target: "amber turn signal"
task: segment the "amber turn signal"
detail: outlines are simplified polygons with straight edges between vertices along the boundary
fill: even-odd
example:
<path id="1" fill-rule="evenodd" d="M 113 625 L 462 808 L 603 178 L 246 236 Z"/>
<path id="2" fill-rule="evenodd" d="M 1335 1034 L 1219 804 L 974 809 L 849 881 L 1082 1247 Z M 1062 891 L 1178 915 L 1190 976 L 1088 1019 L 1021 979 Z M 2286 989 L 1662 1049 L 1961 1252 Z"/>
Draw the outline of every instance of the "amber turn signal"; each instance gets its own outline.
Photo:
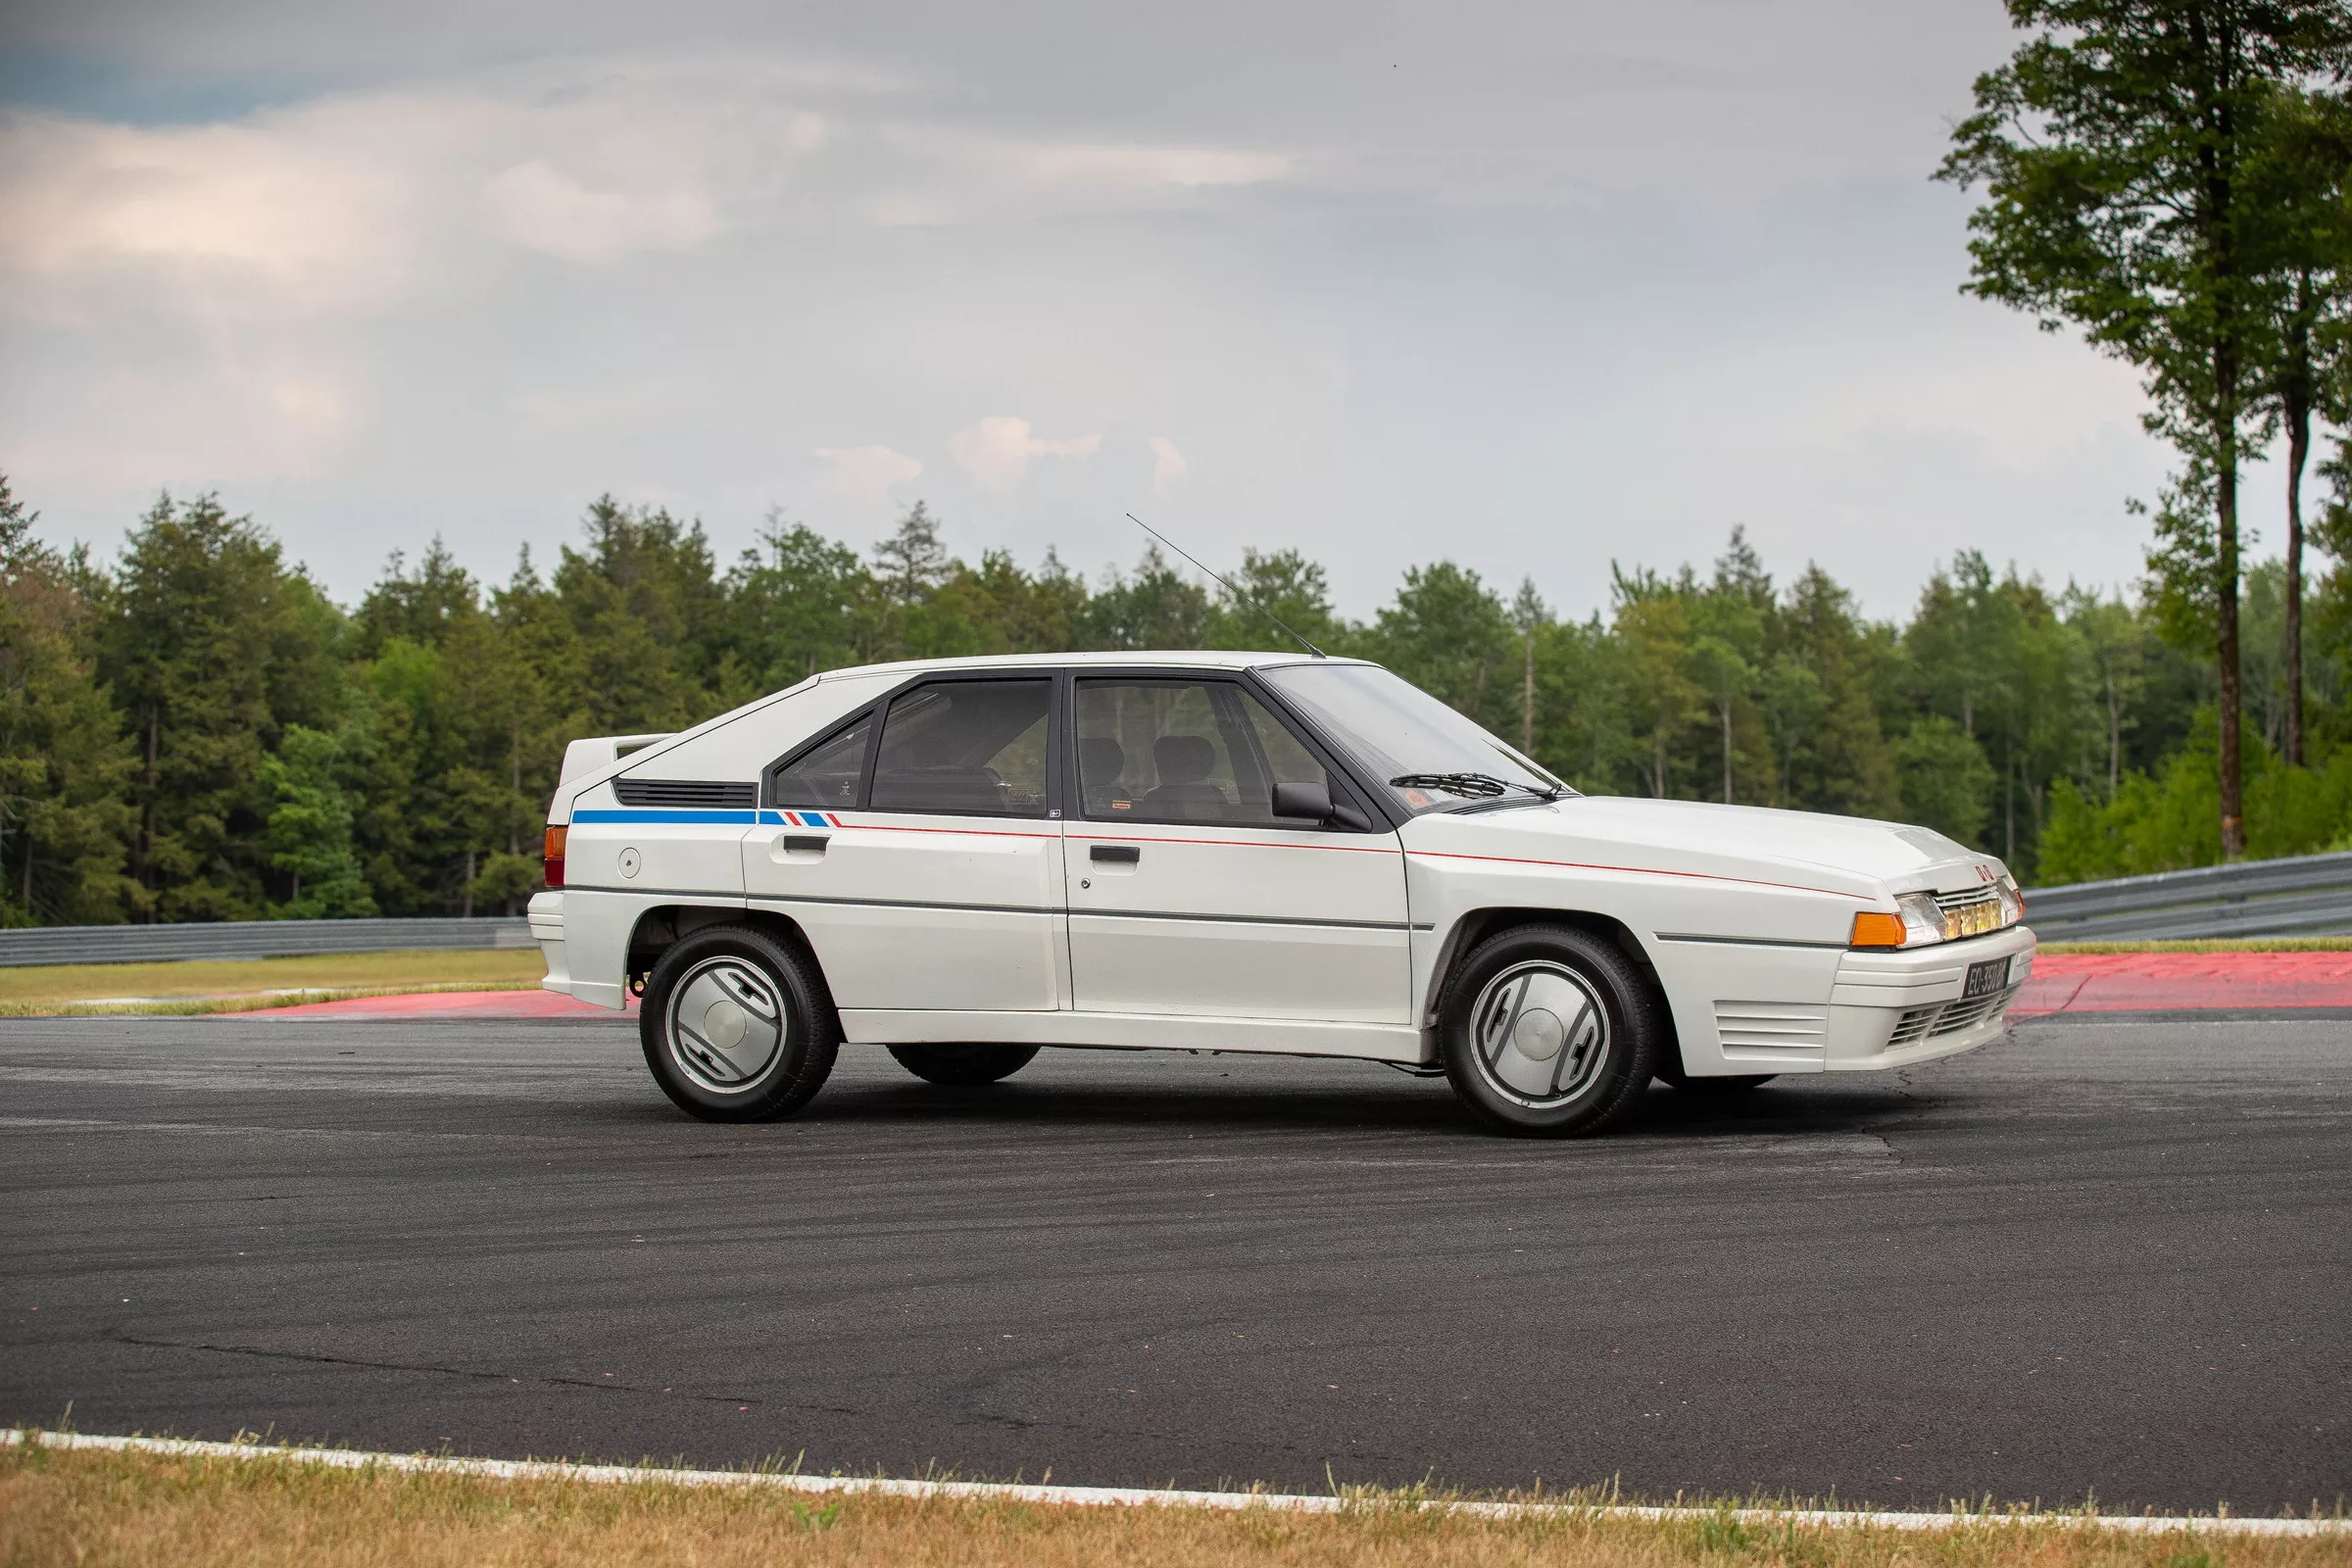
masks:
<path id="1" fill-rule="evenodd" d="M 567 834 L 567 826 L 550 825 L 545 830 L 543 845 L 544 876 L 546 886 L 552 889 L 561 889 L 564 885 L 565 849 Z"/>
<path id="2" fill-rule="evenodd" d="M 1899 914 L 1865 910 L 1854 916 L 1850 946 L 1857 948 L 1898 948 L 1903 945 L 1906 934 L 1905 923 Z"/>

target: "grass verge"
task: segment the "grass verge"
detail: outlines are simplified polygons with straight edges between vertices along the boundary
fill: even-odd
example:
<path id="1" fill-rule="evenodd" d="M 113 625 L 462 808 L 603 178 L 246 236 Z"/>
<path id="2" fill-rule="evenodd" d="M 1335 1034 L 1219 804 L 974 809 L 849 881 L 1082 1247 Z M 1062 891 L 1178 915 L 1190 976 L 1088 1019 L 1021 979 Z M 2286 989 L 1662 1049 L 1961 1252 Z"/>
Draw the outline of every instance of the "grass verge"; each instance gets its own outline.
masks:
<path id="1" fill-rule="evenodd" d="M 2056 955 L 2118 955 L 2179 953 L 2191 954 L 2352 952 L 2352 936 L 2321 936 L 2317 937 L 2191 940 L 2126 942 L 2046 942 L 2039 945 L 2040 953 Z"/>
<path id="2" fill-rule="evenodd" d="M 0 967 L 0 1015 L 51 1014 L 69 1011 L 153 1011 L 183 1012 L 237 1010 L 322 1000 L 328 995 L 384 995 L 446 990 L 528 990 L 547 972 L 539 951 L 531 950 L 457 950 L 313 956 L 260 959 Z M 90 1005 L 106 999 L 143 999 L 136 1004 Z M 283 998 L 270 993 L 300 990 L 310 994 Z"/>
<path id="3" fill-rule="evenodd" d="M 381 1468 L 340 1470 L 287 1456 L 195 1457 L 56 1448 L 29 1443 L 0 1450 L 0 1563 L 318 1565 L 590 1563 L 1015 1565 L 1350 1565 L 1576 1564 L 1581 1568 L 1666 1568 L 1738 1559 L 1822 1568 L 1908 1562 L 1946 1568 L 2311 1568 L 2352 1561 L 2352 1536 L 2290 1537 L 2128 1532 L 2064 1518 L 2033 1523 L 1982 1522 L 1930 1531 L 1744 1516 L 1728 1507 L 1659 1521 L 1607 1514 L 1575 1499 L 1539 1514 L 1500 1518 L 1432 1507 L 1425 1494 L 1365 1494 L 1328 1513 L 1171 1504 L 1088 1506 L 993 1498 L 796 1493 L 776 1486 L 691 1486 L 652 1479 L 619 1486 L 573 1479 L 503 1479 Z"/>

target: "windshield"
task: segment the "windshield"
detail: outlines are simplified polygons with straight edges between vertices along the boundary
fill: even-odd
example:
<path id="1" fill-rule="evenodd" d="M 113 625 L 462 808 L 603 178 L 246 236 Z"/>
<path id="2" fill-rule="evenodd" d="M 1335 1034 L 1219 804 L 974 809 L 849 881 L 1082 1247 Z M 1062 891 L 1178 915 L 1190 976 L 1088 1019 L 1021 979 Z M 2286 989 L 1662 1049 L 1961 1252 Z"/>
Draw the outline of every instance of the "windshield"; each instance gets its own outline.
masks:
<path id="1" fill-rule="evenodd" d="M 1262 678 L 1305 712 L 1325 734 L 1376 773 L 1394 799 L 1414 813 L 1461 807 L 1475 800 L 1502 798 L 1525 801 L 1572 792 L 1546 771 L 1450 707 L 1382 667 L 1352 663 L 1303 663 L 1259 669 Z"/>

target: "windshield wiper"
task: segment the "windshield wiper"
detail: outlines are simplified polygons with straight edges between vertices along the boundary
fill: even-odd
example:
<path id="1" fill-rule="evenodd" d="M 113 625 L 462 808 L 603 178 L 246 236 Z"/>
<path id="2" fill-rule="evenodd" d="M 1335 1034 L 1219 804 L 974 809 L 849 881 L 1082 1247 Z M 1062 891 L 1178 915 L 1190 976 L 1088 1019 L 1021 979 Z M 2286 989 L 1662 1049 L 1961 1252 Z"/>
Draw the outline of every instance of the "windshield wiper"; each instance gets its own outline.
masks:
<path id="1" fill-rule="evenodd" d="M 1421 773 L 1401 775 L 1388 781 L 1394 787 L 1444 791 L 1450 794 L 1477 799 L 1494 799 L 1512 788 L 1524 789 L 1544 802 L 1560 799 L 1564 791 L 1557 787 L 1537 786 L 1515 781 L 1507 781 L 1480 772 L 1453 772 L 1449 773 Z"/>

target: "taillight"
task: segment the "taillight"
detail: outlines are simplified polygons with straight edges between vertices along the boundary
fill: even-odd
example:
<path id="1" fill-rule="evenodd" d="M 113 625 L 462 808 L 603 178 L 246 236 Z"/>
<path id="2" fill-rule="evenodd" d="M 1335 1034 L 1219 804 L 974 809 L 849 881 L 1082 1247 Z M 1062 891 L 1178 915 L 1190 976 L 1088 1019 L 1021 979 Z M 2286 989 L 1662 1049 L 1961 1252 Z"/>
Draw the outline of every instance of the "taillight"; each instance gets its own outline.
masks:
<path id="1" fill-rule="evenodd" d="M 550 825 L 545 830 L 543 846 L 544 877 L 546 886 L 551 889 L 562 889 L 564 884 L 564 861 L 567 833 L 567 826 Z"/>

